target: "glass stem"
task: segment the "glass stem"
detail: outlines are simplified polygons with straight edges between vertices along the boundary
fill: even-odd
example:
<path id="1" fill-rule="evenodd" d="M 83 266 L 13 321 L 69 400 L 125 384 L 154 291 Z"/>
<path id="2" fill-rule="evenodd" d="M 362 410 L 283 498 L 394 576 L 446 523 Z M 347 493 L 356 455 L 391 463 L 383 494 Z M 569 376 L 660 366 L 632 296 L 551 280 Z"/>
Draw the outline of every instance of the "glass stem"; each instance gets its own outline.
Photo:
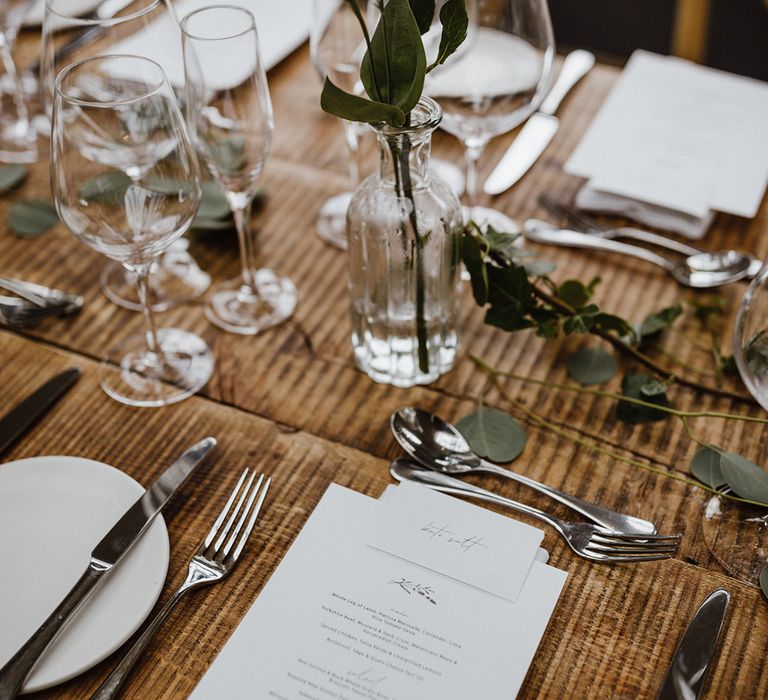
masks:
<path id="1" fill-rule="evenodd" d="M 348 163 L 349 173 L 351 184 L 351 189 L 354 190 L 359 183 L 362 169 L 360 160 L 361 154 L 358 127 L 357 125 L 346 120 L 342 120 L 342 124 L 346 143 L 349 151 Z"/>
<path id="2" fill-rule="evenodd" d="M 231 207 L 235 223 L 239 241 L 243 284 L 254 297 L 258 295 L 255 285 L 255 271 L 256 245 L 255 234 L 250 224 L 253 197 L 245 195 Z"/>
<path id="3" fill-rule="evenodd" d="M 18 122 L 24 124 L 28 123 L 28 117 L 22 81 L 13 59 L 12 51 L 13 41 L 3 34 L 0 34 L 0 59 L 2 62 L 5 73 L 10 76 L 14 83 L 15 89 L 15 93 L 13 99 L 14 105 L 16 109 Z"/>
<path id="4" fill-rule="evenodd" d="M 466 175 L 465 188 L 468 206 L 473 209 L 477 203 L 478 188 L 477 165 L 478 160 L 484 150 L 486 142 L 465 142 L 465 171 Z"/>
<path id="5" fill-rule="evenodd" d="M 161 353 L 154 316 L 151 306 L 149 283 L 149 265 L 143 265 L 132 269 L 136 277 L 137 291 L 145 322 L 145 333 L 147 348 L 149 352 L 156 355 L 160 355 Z"/>

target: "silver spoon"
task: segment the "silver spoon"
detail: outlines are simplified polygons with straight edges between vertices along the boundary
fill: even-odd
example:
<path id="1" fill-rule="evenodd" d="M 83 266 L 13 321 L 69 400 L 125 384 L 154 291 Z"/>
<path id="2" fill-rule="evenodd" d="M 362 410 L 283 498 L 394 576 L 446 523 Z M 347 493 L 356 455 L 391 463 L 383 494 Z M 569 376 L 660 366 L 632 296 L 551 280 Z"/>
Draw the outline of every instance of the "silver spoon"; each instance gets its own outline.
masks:
<path id="1" fill-rule="evenodd" d="M 434 471 L 455 475 L 474 473 L 489 473 L 504 477 L 525 485 L 562 503 L 601 526 L 624 534 L 654 534 L 656 529 L 653 523 L 630 515 L 615 512 L 572 496 L 527 477 L 500 467 L 481 458 L 473 451 L 462 434 L 452 425 L 432 413 L 407 406 L 395 412 L 391 418 L 391 428 L 398 442 L 409 455 L 426 467 Z"/>
<path id="2" fill-rule="evenodd" d="M 622 254 L 638 258 L 654 264 L 666 270 L 676 281 L 685 286 L 704 289 L 722 286 L 746 278 L 750 272 L 752 261 L 748 255 L 734 251 L 724 251 L 720 253 L 698 253 L 690 256 L 677 263 L 645 248 L 566 229 L 556 229 L 546 222 L 530 218 L 525 224 L 524 231 L 525 238 L 538 243 L 588 249 L 600 250 Z"/>

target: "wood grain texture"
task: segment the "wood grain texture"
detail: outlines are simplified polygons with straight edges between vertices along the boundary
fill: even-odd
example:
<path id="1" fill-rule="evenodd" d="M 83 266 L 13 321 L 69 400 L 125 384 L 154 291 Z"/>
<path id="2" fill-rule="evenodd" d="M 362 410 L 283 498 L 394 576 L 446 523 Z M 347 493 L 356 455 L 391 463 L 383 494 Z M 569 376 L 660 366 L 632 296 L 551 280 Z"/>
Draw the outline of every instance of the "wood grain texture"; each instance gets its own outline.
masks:
<path id="1" fill-rule="evenodd" d="M 375 384 L 354 368 L 349 340 L 345 255 L 317 238 L 312 224 L 323 199 L 348 188 L 342 134 L 337 122 L 318 110 L 320 84 L 303 47 L 269 74 L 277 123 L 273 150 L 263 177 L 269 200 L 256 215 L 262 263 L 294 279 L 300 300 L 294 319 L 256 338 L 225 334 L 207 323 L 198 302 L 160 314 L 159 325 L 177 325 L 202 334 L 214 347 L 218 367 L 202 395 L 170 408 L 137 410 L 109 400 L 98 388 L 96 364 L 122 336 L 141 330 L 141 317 L 108 303 L 99 290 L 98 277 L 104 261 L 60 227 L 34 242 L 16 238 L 4 227 L 9 205 L 18 196 L 49 196 L 47 162 L 34 165 L 30 179 L 16 192 L 0 199 L 0 272 L 83 293 L 87 306 L 77 318 L 52 320 L 24 333 L 0 331 L 0 411 L 4 411 L 51 373 L 75 363 L 85 374 L 73 391 L 4 460 L 46 453 L 82 455 L 116 465 L 146 484 L 186 445 L 211 432 L 219 438 L 218 456 L 208 472 L 190 486 L 168 520 L 172 546 L 171 572 L 163 599 L 183 575 L 182 567 L 219 507 L 233 476 L 248 464 L 275 477 L 259 535 L 232 579 L 184 603 L 159 634 L 132 681 L 128 697 L 182 698 L 190 692 L 251 604 L 331 481 L 377 496 L 389 481 L 387 462 L 398 454 L 388 427 L 389 413 L 406 404 L 418 405 L 454 420 L 470 410 L 487 377 L 468 357 L 469 352 L 516 374 L 565 382 L 562 358 L 585 340 L 568 339 L 546 345 L 529 333 L 510 335 L 488 328 L 466 292 L 462 307 L 462 353 L 454 370 L 432 386 L 406 390 Z M 653 698 L 678 639 L 693 611 L 709 591 L 720 585 L 734 593 L 730 617 L 709 697 L 766 697 L 768 676 L 762 671 L 768 607 L 757 588 L 734 579 L 718 562 L 729 539 L 704 539 L 702 523 L 707 493 L 583 448 L 526 420 L 530 442 L 514 469 L 580 496 L 652 519 L 661 530 L 685 533 L 678 560 L 635 567 L 601 567 L 577 559 L 551 531 L 544 539 L 554 565 L 570 571 L 565 591 L 520 696 L 524 698 Z M 684 472 L 696 446 L 678 420 L 633 427 L 615 421 L 613 401 L 510 381 L 488 393 L 487 402 L 521 415 L 509 398 L 603 448 L 658 469 Z M 569 201 L 581 182 L 562 173 L 562 166 L 615 81 L 616 70 L 598 65 L 560 108 L 561 128 L 545 154 L 512 190 L 486 201 L 521 221 L 532 215 L 547 218 L 535 200 L 542 191 Z M 558 263 L 556 279 L 602 277 L 596 302 L 635 321 L 664 306 L 689 297 L 661 271 L 639 262 L 602 254 L 541 247 L 541 255 Z M 766 436 L 762 426 L 698 420 L 690 426 L 700 438 L 757 460 L 766 454 Z M 702 247 L 735 246 L 768 255 L 767 205 L 753 221 L 720 215 Z M 236 275 L 238 268 L 236 242 L 230 234 L 195 235 L 191 251 L 215 280 Z M 690 314 L 682 328 L 696 343 L 671 335 L 667 343 L 687 364 L 709 366 L 707 339 Z M 678 406 L 761 414 L 750 403 L 724 401 L 675 387 L 669 392 Z M 113 657 L 86 674 L 40 697 L 87 698 L 114 663 Z M 569 513 L 522 489 L 487 478 L 476 482 L 566 517 Z M 736 285 L 722 291 L 728 309 L 721 332 L 722 350 L 728 353 L 728 329 L 744 286 Z M 458 164 L 461 147 L 445 133 L 435 135 L 434 155 Z M 481 162 L 481 177 L 489 172 L 515 134 L 493 140 Z M 375 148 L 370 137 L 364 146 L 374 169 Z"/>

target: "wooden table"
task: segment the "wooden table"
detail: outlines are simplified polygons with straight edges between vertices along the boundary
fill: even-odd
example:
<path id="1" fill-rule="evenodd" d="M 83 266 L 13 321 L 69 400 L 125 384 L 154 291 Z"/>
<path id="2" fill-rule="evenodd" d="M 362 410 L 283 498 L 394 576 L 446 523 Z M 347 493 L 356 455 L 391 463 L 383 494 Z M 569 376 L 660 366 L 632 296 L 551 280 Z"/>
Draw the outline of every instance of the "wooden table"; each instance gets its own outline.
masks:
<path id="1" fill-rule="evenodd" d="M 87 303 L 78 318 L 53 320 L 26 332 L 0 331 L 0 411 L 8 408 L 53 373 L 72 365 L 83 368 L 83 378 L 49 415 L 3 459 L 9 460 L 43 454 L 80 455 L 116 465 L 147 485 L 181 449 L 209 433 L 220 440 L 215 461 L 167 514 L 172 551 L 169 578 L 160 604 L 182 579 L 187 559 L 220 506 L 234 475 L 247 465 L 272 474 L 273 484 L 259 532 L 233 577 L 183 603 L 152 643 L 130 684 L 129 698 L 182 698 L 194 688 L 270 576 L 331 481 L 377 497 L 389 481 L 388 464 L 399 452 L 389 431 L 389 414 L 410 403 L 455 420 L 471 410 L 487 376 L 466 357 L 470 352 L 508 371 L 564 382 L 563 356 L 585 341 L 581 337 L 545 344 L 527 332 L 509 335 L 488 328 L 466 289 L 461 326 L 462 352 L 455 369 L 432 386 L 403 390 L 374 383 L 354 368 L 349 338 L 345 254 L 321 242 L 312 226 L 321 201 L 347 187 L 342 136 L 336 122 L 318 109 L 319 84 L 303 47 L 269 74 L 277 122 L 274 147 L 263 178 L 270 200 L 257 217 L 263 263 L 295 280 L 300 300 L 292 321 L 252 338 L 227 334 L 209 325 L 198 302 L 159 315 L 160 325 L 177 325 L 204 335 L 214 347 L 218 366 L 201 395 L 163 409 L 133 409 L 110 400 L 97 385 L 97 363 L 117 340 L 141 329 L 141 317 L 109 303 L 99 290 L 98 276 L 105 259 L 78 242 L 61 226 L 36 241 L 20 240 L 0 225 L 0 272 L 83 293 Z M 757 588 L 738 581 L 724 570 L 702 536 L 706 492 L 588 450 L 526 421 L 530 441 L 514 469 L 556 487 L 653 520 L 661 531 L 685 533 L 677 559 L 636 566 L 601 566 L 576 558 L 555 533 L 547 528 L 544 544 L 554 565 L 570 572 L 567 584 L 521 692 L 521 698 L 654 698 L 682 631 L 705 594 L 722 585 L 734 596 L 711 685 L 710 698 L 768 696 L 764 657 L 768 636 L 768 605 Z M 677 420 L 631 427 L 614 420 L 614 401 L 507 381 L 505 391 L 558 426 L 655 469 L 685 472 L 695 447 Z M 581 183 L 560 169 L 616 79 L 616 70 L 598 66 L 562 106 L 560 132 L 528 175 L 494 204 L 519 220 L 537 213 L 536 196 L 543 192 L 569 199 Z M 639 262 L 594 253 L 541 250 L 558 264 L 557 279 L 602 277 L 596 302 L 632 320 L 688 296 L 661 271 Z M 690 425 L 703 438 L 757 460 L 765 455 L 766 434 L 760 425 L 698 420 Z M 719 215 L 704 245 L 712 250 L 730 244 L 767 255 L 766 204 L 754 221 Z M 237 275 L 238 261 L 234 236 L 195 236 L 191 250 L 216 280 Z M 79 677 L 38 697 L 87 698 L 116 662 L 116 655 Z M 750 403 L 717 399 L 682 388 L 669 393 L 679 406 L 760 414 Z M 0 199 L 0 221 L 4 223 L 10 202 L 21 196 L 48 197 L 48 162 L 42 162 L 19 191 Z M 488 479 L 480 483 L 567 517 L 567 513 L 530 492 Z M 434 150 L 440 157 L 460 163 L 462 150 L 454 139 L 438 133 Z M 485 176 L 514 135 L 496 139 L 482 159 Z M 706 364 L 706 354 L 685 343 L 675 349 L 694 364 Z M 732 314 L 745 287 L 736 285 L 723 291 Z M 486 398 L 491 405 L 513 409 L 495 389 Z M 695 320 L 685 324 L 694 334 Z"/>

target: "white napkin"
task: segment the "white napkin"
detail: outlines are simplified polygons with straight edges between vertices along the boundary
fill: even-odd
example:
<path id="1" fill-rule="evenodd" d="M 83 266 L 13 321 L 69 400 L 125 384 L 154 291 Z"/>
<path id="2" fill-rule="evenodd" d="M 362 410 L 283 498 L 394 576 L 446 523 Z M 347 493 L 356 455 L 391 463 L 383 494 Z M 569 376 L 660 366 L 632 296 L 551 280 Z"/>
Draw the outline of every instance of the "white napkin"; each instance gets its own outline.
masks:
<path id="1" fill-rule="evenodd" d="M 589 182 L 580 189 L 575 198 L 575 204 L 578 209 L 622 216 L 650 226 L 673 232 L 694 240 L 701 239 L 706 233 L 714 218 L 714 212 L 710 211 L 702 218 L 683 212 L 643 202 L 616 194 L 599 190 Z"/>

